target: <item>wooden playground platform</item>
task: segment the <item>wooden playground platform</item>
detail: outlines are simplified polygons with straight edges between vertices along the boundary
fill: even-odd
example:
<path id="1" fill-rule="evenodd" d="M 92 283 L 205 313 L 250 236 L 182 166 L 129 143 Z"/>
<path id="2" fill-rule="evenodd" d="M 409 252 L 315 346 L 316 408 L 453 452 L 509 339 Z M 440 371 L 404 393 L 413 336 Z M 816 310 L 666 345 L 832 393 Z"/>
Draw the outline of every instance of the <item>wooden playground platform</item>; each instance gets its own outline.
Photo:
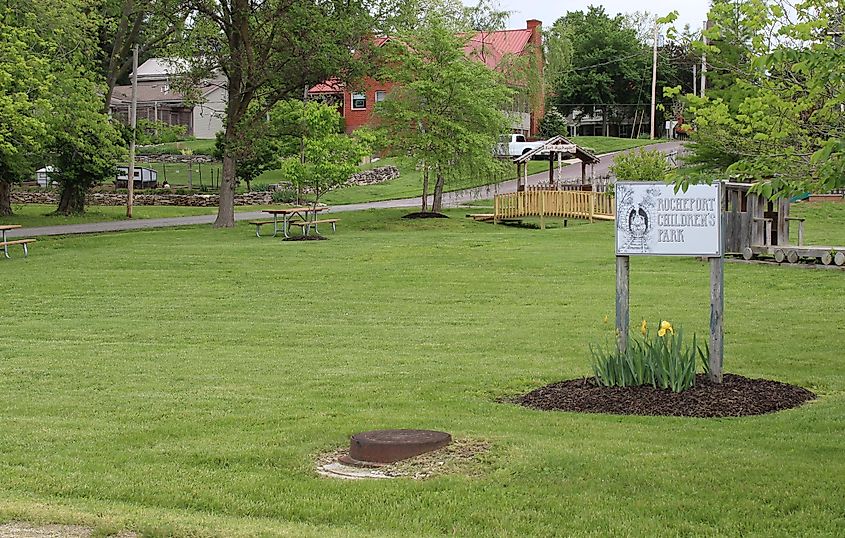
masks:
<path id="1" fill-rule="evenodd" d="M 584 191 L 532 189 L 525 191 L 496 195 L 494 199 L 494 213 L 468 215 L 474 220 L 494 223 L 519 221 L 527 217 L 540 217 L 540 228 L 545 229 L 545 218 L 580 219 L 590 220 L 591 224 L 595 220 L 615 220 L 615 206 L 613 196 L 606 193 Z"/>
<path id="2" fill-rule="evenodd" d="M 817 261 L 824 265 L 845 266 L 845 246 L 804 245 L 804 235 L 805 219 L 790 216 L 790 199 L 771 200 L 760 194 L 752 191 L 752 184 L 726 182 L 724 206 L 726 218 L 725 241 L 725 253 L 741 256 L 746 260 L 771 257 L 778 263 L 787 262 L 791 264 L 802 262 Z M 791 242 L 790 229 L 792 224 L 798 224 L 797 244 Z"/>

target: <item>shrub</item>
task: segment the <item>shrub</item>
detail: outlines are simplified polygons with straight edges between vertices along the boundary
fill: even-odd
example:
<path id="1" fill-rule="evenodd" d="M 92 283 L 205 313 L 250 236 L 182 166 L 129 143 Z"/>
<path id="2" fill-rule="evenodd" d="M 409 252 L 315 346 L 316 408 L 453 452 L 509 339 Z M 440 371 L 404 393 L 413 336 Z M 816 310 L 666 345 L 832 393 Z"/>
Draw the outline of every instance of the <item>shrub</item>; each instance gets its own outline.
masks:
<path id="1" fill-rule="evenodd" d="M 146 145 L 168 143 L 172 143 L 186 139 L 187 135 L 187 127 L 183 125 L 171 125 L 165 122 L 145 119 L 138 119 L 137 124 L 137 138 L 136 140 L 139 145 Z"/>
<path id="2" fill-rule="evenodd" d="M 271 198 L 274 203 L 293 203 L 297 201 L 297 192 L 292 189 L 281 189 L 273 192 Z"/>
<path id="3" fill-rule="evenodd" d="M 252 183 L 250 190 L 252 192 L 272 192 L 275 190 L 267 183 Z"/>
<path id="4" fill-rule="evenodd" d="M 547 139 L 559 135 L 568 136 L 568 125 L 564 116 L 555 108 L 551 108 L 547 110 L 539 125 L 540 136 Z"/>
<path id="5" fill-rule="evenodd" d="M 658 150 L 639 149 L 639 151 L 626 153 L 616 156 L 614 163 L 610 168 L 611 173 L 619 180 L 628 181 L 665 181 L 670 169 L 666 155 Z"/>
<path id="6" fill-rule="evenodd" d="M 705 373 L 709 370 L 709 346 L 705 343 L 704 347 L 698 346 L 695 334 L 690 345 L 683 346 L 683 333 L 682 329 L 675 330 L 669 322 L 663 320 L 655 336 L 648 330 L 647 323 L 643 321 L 641 327 L 641 336 L 632 334 L 626 352 L 622 354 L 614 347 L 609 349 L 598 346 L 591 346 L 592 366 L 596 380 L 602 386 L 627 387 L 649 385 L 662 389 L 670 389 L 674 392 L 681 392 L 694 386 L 698 360 L 702 362 L 702 368 Z"/>

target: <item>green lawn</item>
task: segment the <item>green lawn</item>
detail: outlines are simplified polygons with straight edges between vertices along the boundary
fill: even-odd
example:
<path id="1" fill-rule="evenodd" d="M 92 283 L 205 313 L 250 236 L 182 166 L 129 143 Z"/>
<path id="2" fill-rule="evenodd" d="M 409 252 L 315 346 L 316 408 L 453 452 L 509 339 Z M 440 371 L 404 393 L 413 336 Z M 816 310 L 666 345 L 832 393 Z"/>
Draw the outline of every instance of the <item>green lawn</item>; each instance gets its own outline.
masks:
<path id="1" fill-rule="evenodd" d="M 612 137 L 594 136 L 575 136 L 568 139 L 575 144 L 591 149 L 595 153 L 599 155 L 628 149 L 640 147 L 667 141 L 664 139 L 653 140 L 645 139 L 632 139 Z"/>
<path id="2" fill-rule="evenodd" d="M 422 194 L 422 172 L 416 170 L 399 160 L 392 158 L 382 159 L 370 165 L 374 167 L 393 165 L 400 168 L 400 177 L 394 180 L 379 184 L 367 186 L 355 186 L 339 189 L 328 193 L 320 199 L 325 203 L 336 205 L 418 197 Z M 517 177 L 515 168 L 504 177 L 492 181 L 488 176 L 478 176 L 461 181 L 446 184 L 445 191 L 449 192 L 466 189 L 480 187 L 500 181 L 505 181 Z M 528 168 L 530 174 L 538 173 L 548 169 L 548 161 L 531 161 Z M 432 180 L 430 189 L 434 189 Z"/>
<path id="3" fill-rule="evenodd" d="M 186 151 L 190 151 L 194 154 L 212 155 L 214 151 L 216 141 L 212 139 L 208 140 L 191 140 L 180 142 L 168 143 L 146 146 L 139 146 L 137 152 L 140 155 L 182 154 Z"/>
<path id="4" fill-rule="evenodd" d="M 120 220 L 125 220 L 126 210 L 125 206 L 88 206 L 85 213 L 81 215 L 64 216 L 52 214 L 56 210 L 56 205 L 28 204 L 12 204 L 14 215 L 10 217 L 0 217 L 0 224 L 19 224 L 25 227 L 46 226 Z M 133 206 L 133 219 L 143 219 L 211 214 L 216 213 L 216 208 L 180 207 L 175 206 Z"/>
<path id="5" fill-rule="evenodd" d="M 3 337 L 0 341 L 0 519 L 83 523 L 107 532 L 129 527 L 153 536 L 577 536 L 840 536 L 844 535 L 845 441 L 845 312 L 842 308 L 843 272 L 726 264 L 726 370 L 800 384 L 817 392 L 821 399 L 794 410 L 754 418 L 709 420 L 660 417 L 629 417 L 534 411 L 494 401 L 556 380 L 589 375 L 588 343 L 611 340 L 614 293 L 613 226 L 577 223 L 542 231 L 468 222 L 458 210 L 446 221 L 404 221 L 401 210 L 344 214 L 331 241 L 294 243 L 255 237 L 247 224 L 228 231 L 201 227 L 38 240 L 27 259 L 0 260 L 0 282 L 4 282 Z M 314 473 L 314 455 L 347 444 L 349 435 L 369 428 L 433 428 L 492 444 L 475 475 L 353 483 L 320 478 Z M 632 260 L 632 319 L 664 319 L 704 335 L 709 319 L 708 265 L 692 259 L 648 258 Z M 845 244 L 845 214 L 841 205 L 799 206 L 807 216 L 808 240 Z"/>
<path id="6" fill-rule="evenodd" d="M 14 215 L 10 217 L 0 217 L 0 224 L 19 224 L 25 227 L 48 226 L 121 220 L 125 220 L 126 206 L 88 206 L 85 213 L 81 215 L 64 216 L 54 214 L 56 205 L 28 204 L 13 204 Z M 133 206 L 133 219 L 148 219 L 213 214 L 217 213 L 217 207 L 153 206 Z M 236 212 L 260 211 L 266 206 L 236 206 Z M 284 204 L 275 204 L 271 207 L 278 207 Z"/>

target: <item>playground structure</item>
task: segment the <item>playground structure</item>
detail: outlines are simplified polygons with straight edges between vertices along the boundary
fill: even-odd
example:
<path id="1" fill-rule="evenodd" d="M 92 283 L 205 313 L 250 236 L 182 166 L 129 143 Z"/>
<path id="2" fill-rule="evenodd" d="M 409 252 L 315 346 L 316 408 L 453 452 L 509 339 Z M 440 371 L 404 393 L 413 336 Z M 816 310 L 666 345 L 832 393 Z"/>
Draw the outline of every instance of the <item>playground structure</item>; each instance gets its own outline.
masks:
<path id="1" fill-rule="evenodd" d="M 607 184 L 594 182 L 591 173 L 588 181 L 587 169 L 600 161 L 598 157 L 561 136 L 555 136 L 546 141 L 540 146 L 512 160 L 517 168 L 517 192 L 494 195 L 494 213 L 468 215 L 475 220 L 497 223 L 504 222 L 518 222 L 527 217 L 539 217 L 541 229 L 545 229 L 546 218 L 574 219 L 597 220 L 614 220 L 615 206 L 612 195 L 606 194 Z M 548 182 L 537 185 L 528 185 L 528 163 L 532 158 L 547 156 L 549 163 L 549 171 Z M 564 161 L 574 157 L 581 161 L 581 178 L 569 181 L 564 180 L 562 176 Z"/>
<path id="2" fill-rule="evenodd" d="M 527 189 L 528 169 L 528 164 L 534 157 L 547 157 L 549 162 L 549 168 L 548 185 L 553 188 L 563 183 L 562 172 L 564 161 L 574 157 L 581 161 L 581 176 L 579 184 L 583 186 L 588 185 L 587 169 L 588 165 L 591 171 L 590 178 L 592 178 L 592 166 L 600 162 L 599 158 L 585 149 L 580 147 L 561 136 L 556 136 L 547 140 L 540 146 L 513 159 L 513 163 L 517 166 L 517 193 Z M 557 171 L 554 165 L 557 164 Z"/>
<path id="3" fill-rule="evenodd" d="M 723 202 L 725 213 L 725 250 L 727 254 L 742 256 L 745 260 L 771 256 L 779 263 L 786 261 L 791 264 L 804 260 L 815 259 L 825 265 L 835 264 L 839 266 L 845 265 L 845 247 L 813 246 L 804 244 L 804 219 L 790 216 L 791 201 L 787 198 L 772 201 L 760 194 L 750 191 L 751 183 L 725 183 L 725 198 Z M 798 223 L 797 244 L 790 243 L 790 228 L 793 223 Z"/>

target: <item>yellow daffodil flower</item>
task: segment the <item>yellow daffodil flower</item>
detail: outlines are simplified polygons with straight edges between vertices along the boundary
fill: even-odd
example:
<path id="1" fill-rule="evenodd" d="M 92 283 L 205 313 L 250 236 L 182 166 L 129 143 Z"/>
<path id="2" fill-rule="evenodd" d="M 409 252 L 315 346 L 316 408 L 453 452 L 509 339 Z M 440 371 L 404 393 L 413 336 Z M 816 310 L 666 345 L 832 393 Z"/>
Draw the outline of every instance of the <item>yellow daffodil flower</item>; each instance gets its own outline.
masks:
<path id="1" fill-rule="evenodd" d="M 674 331 L 672 326 L 670 322 L 663 320 L 660 325 L 660 329 L 658 331 L 658 336 L 663 337 L 668 332 L 674 336 Z"/>
<path id="2" fill-rule="evenodd" d="M 608 315 L 605 315 L 603 319 L 603 321 L 606 325 L 608 323 L 609 319 Z"/>
<path id="3" fill-rule="evenodd" d="M 645 337 L 647 334 L 647 321 L 645 320 L 643 320 L 641 324 L 640 330 L 642 335 Z"/>

